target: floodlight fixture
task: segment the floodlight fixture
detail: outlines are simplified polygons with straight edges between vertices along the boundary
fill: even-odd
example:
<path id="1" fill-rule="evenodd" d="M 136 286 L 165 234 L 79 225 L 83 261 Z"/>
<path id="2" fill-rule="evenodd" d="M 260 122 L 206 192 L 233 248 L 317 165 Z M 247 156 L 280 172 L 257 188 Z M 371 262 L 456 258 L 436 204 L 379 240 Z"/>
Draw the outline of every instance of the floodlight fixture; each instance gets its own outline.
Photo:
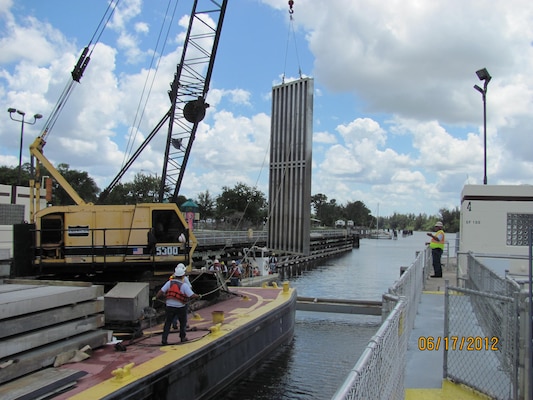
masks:
<path id="1" fill-rule="evenodd" d="M 482 89 L 479 85 L 474 85 L 474 89 L 481 93 L 482 97 L 483 105 L 483 114 L 484 136 L 484 171 L 483 184 L 486 185 L 487 183 L 487 160 L 486 137 L 486 100 L 487 86 L 492 78 L 486 68 L 484 68 L 477 71 L 476 70 L 476 74 L 480 80 L 484 81 L 484 86 Z"/>
<path id="2" fill-rule="evenodd" d="M 24 125 L 27 124 L 31 125 L 35 124 L 37 120 L 43 117 L 41 114 L 33 114 L 33 122 L 25 121 L 25 117 L 26 113 L 24 111 L 13 108 L 8 108 L 7 112 L 8 111 L 11 119 L 17 122 L 21 122 L 20 139 L 19 160 L 18 173 L 17 186 L 20 186 L 21 177 L 22 155 L 23 141 L 24 129 Z M 21 119 L 14 118 L 12 114 L 15 112 L 21 116 Z"/>
<path id="3" fill-rule="evenodd" d="M 486 81 L 487 84 L 491 79 L 492 78 L 486 68 L 484 68 L 477 71 L 476 72 L 477 75 L 480 80 Z"/>

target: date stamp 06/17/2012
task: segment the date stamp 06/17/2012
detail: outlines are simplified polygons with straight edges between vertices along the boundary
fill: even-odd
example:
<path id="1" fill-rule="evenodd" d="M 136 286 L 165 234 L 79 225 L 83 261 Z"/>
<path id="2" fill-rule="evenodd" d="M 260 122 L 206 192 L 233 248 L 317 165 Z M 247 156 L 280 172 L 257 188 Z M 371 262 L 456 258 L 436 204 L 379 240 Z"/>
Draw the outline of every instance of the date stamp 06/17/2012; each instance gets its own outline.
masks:
<path id="1" fill-rule="evenodd" d="M 437 351 L 441 350 L 448 351 L 499 351 L 499 337 L 467 336 L 435 336 L 437 337 L 429 336 L 420 336 L 418 339 L 418 350 L 423 351 Z"/>

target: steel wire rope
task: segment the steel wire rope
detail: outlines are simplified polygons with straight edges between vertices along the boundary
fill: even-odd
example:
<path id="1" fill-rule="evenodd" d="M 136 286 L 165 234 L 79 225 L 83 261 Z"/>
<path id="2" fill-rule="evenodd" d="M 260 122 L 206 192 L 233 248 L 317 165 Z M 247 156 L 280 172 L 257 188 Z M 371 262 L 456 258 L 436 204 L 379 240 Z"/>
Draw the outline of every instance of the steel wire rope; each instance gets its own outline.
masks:
<path id="1" fill-rule="evenodd" d="M 256 180 L 256 183 L 255 187 L 257 187 L 258 183 L 266 162 L 267 154 L 269 153 L 270 147 L 271 146 L 267 146 L 265 152 L 260 170 Z M 237 231 L 239 227 L 243 221 L 250 202 L 247 202 L 246 206 L 241 217 L 238 222 L 236 226 Z M 257 237 L 253 243 L 251 247 L 255 247 L 259 239 L 259 237 Z M 243 259 L 247 259 L 248 255 L 248 251 L 243 255 Z M 225 243 L 221 251 L 223 251 L 229 246 Z M 270 214 L 267 214 L 267 220 L 270 216 Z M 265 227 L 263 227 L 263 232 L 265 229 Z"/>
<path id="2" fill-rule="evenodd" d="M 298 71 L 300 78 L 302 78 L 301 67 L 294 28 L 293 10 L 291 6 L 289 13 L 290 20 L 287 38 L 282 80 L 283 84 L 285 81 L 285 73 L 287 66 L 288 52 L 291 33 L 294 41 L 296 57 L 298 66 Z M 266 157 L 269 151 L 270 146 L 267 146 L 260 171 L 256 180 L 256 188 L 258 183 L 266 161 Z M 236 230 L 242 223 L 247 210 L 250 203 L 248 201 L 241 217 L 236 226 Z M 274 203 L 269 209 L 269 213 L 267 215 L 267 221 L 271 215 L 270 210 L 276 206 L 277 200 Z M 276 200 L 281 190 L 281 183 L 277 189 L 275 198 Z M 288 169 L 288 167 L 285 167 L 282 176 L 284 180 Z M 253 243 L 252 247 L 256 246 L 259 239 L 258 236 Z M 289 148 L 290 153 L 286 155 L 289 157 L 292 153 L 292 142 Z M 242 258 L 247 259 L 248 255 L 247 251 Z M 225 244 L 221 251 L 223 251 L 229 246 Z M 264 232 L 265 227 L 263 229 Z"/>
<path id="3" fill-rule="evenodd" d="M 298 51 L 296 44 L 296 38 L 294 33 L 293 20 L 293 15 L 292 4 L 289 11 L 290 22 L 287 39 L 284 64 L 284 68 L 282 76 L 282 81 L 284 84 L 285 72 L 287 63 L 289 42 L 290 40 L 290 34 L 292 30 L 295 46 L 295 48 L 298 66 L 300 78 L 301 78 L 301 69 L 299 60 Z M 256 188 L 258 183 L 266 161 L 266 157 L 269 151 L 270 146 L 267 146 L 260 171 L 256 180 Z M 250 203 L 248 202 L 243 213 L 236 226 L 237 229 L 241 224 L 243 220 L 247 210 Z M 267 218 L 269 218 L 271 214 L 267 214 Z M 258 240 L 258 239 L 255 240 L 254 247 Z M 223 251 L 226 247 L 226 244 L 222 249 Z M 285 176 L 286 171 L 285 169 L 284 174 Z"/>
<path id="4" fill-rule="evenodd" d="M 155 62 L 157 52 L 164 30 L 166 21 L 169 14 L 170 5 L 173 0 L 169 0 L 167 6 L 163 20 L 158 35 L 144 84 L 143 88 L 137 107 L 133 123 L 131 128 L 122 163 L 121 168 L 124 167 L 126 161 L 130 156 L 133 150 L 133 146 L 138 133 L 139 133 L 140 127 L 155 81 L 163 55 L 170 33 L 176 13 L 177 8 L 179 1 L 174 2 L 174 7 L 163 42 L 152 78 L 146 97 L 144 97 L 146 92 L 150 76 L 150 72 Z"/>
<path id="5" fill-rule="evenodd" d="M 279 197 L 279 193 L 281 192 L 282 184 L 286 176 L 288 169 L 288 165 L 286 165 L 283 170 L 282 179 L 276 190 L 272 206 L 269 206 L 269 211 L 267 214 L 267 222 L 271 216 L 271 211 L 273 211 L 277 205 Z M 292 142 L 291 142 L 288 149 L 288 153 L 286 155 L 286 159 L 289 159 L 292 154 L 293 149 Z M 255 247 L 260 237 L 257 237 L 253 243 L 251 247 Z M 267 148 L 263 162 L 263 168 L 266 158 L 266 154 L 270 148 Z M 248 251 L 244 254 L 243 259 L 248 259 Z M 226 244 L 223 249 L 223 251 L 226 247 Z"/>
<path id="6" fill-rule="evenodd" d="M 188 303 L 192 303 L 197 301 L 206 296 L 214 293 L 218 291 L 225 292 L 232 295 L 243 297 L 248 297 L 237 293 L 232 292 L 225 289 L 223 283 L 212 290 L 202 294 L 200 299 L 193 299 L 188 302 Z M 161 302 L 166 304 L 166 300 L 158 299 L 160 298 L 156 298 L 153 301 Z M 202 273 L 195 278 L 191 283 L 191 284 L 202 275 L 206 272 L 202 271 Z M 147 337 L 152 337 L 154 333 L 152 333 Z M 204 329 L 195 329 L 198 330 L 206 330 Z M 153 304 L 152 302 L 152 307 L 149 307 L 153 309 Z M 233 276 L 233 272 L 230 276 L 230 277 Z"/>
<path id="7" fill-rule="evenodd" d="M 266 162 L 266 158 L 269 151 L 270 146 L 267 146 L 261 167 L 254 186 L 256 188 L 258 187 L 258 183 Z M 245 208 L 242 215 L 237 223 L 236 227 L 237 231 L 239 227 L 243 221 L 246 214 L 246 212 L 250 204 L 249 200 L 246 204 Z M 222 251 L 226 249 L 227 246 L 226 243 L 222 249 Z M 253 243 L 254 247 L 257 242 L 257 240 Z"/>
<path id="8" fill-rule="evenodd" d="M 201 294 L 202 298 L 206 296 L 214 293 L 220 290 L 224 289 L 224 285 L 220 284 L 222 285 L 217 286 L 213 289 L 205 293 L 203 293 Z M 199 275 L 191 282 L 191 286 L 199 277 L 205 273 L 206 272 L 201 272 L 203 273 Z M 166 301 L 158 298 L 157 298 L 153 301 L 163 302 L 163 303 Z M 193 299 L 189 301 L 191 302 L 196 301 L 200 299 Z"/>
<path id="9" fill-rule="evenodd" d="M 216 287 L 213 290 L 202 294 L 202 297 L 213 293 L 224 288 L 224 285 L 221 285 Z M 190 280 L 191 287 L 196 280 L 198 280 L 203 274 L 207 273 L 205 271 L 201 271 L 201 273 L 197 275 L 194 279 Z M 233 276 L 233 272 L 228 278 L 228 279 Z M 163 300 L 157 299 L 155 300 L 160 301 L 162 301 Z"/>
<path id="10" fill-rule="evenodd" d="M 301 67 L 299 56 L 298 49 L 294 27 L 293 11 L 291 2 L 289 2 L 290 7 L 289 14 L 289 25 L 287 35 L 286 49 L 285 56 L 284 65 L 284 69 L 282 77 L 282 83 L 285 83 L 285 79 L 287 64 L 289 48 L 290 38 L 292 32 L 292 36 L 294 43 L 294 47 L 296 55 L 296 59 L 298 66 L 298 71 L 300 79 L 302 78 Z M 281 190 L 282 184 L 281 182 L 277 189 L 274 202 L 270 208 L 270 210 L 274 210 L 277 205 L 279 198 L 279 194 Z M 282 178 L 282 182 L 285 178 L 288 170 L 288 164 L 283 171 Z M 290 151 L 286 159 L 289 159 L 292 154 L 292 146 L 293 142 L 291 142 L 289 146 Z M 268 217 L 270 219 L 270 211 Z"/>
<path id="11" fill-rule="evenodd" d="M 286 44 L 286 48 L 282 78 L 282 83 L 285 83 L 285 74 L 287 66 L 288 53 L 291 31 L 294 42 L 295 50 L 298 67 L 299 75 L 302 79 L 301 67 L 295 33 L 294 26 L 293 11 L 291 6 L 289 13 L 289 25 Z M 275 208 L 279 194 L 281 190 L 281 182 L 276 191 L 275 200 L 273 205 L 269 208 L 269 212 L 267 215 L 267 219 L 268 221 L 271 215 L 271 210 Z M 260 172 L 256 181 L 256 186 L 266 161 L 266 156 L 269 151 L 269 145 L 265 152 L 265 156 L 263 160 L 263 164 L 261 168 Z M 248 203 L 244 211 L 242 216 L 237 225 L 238 228 L 243 219 L 249 204 Z M 284 169 L 282 176 L 283 180 L 287 173 L 288 167 L 287 165 Z M 289 147 L 289 154 L 287 154 L 287 158 L 291 156 L 292 152 L 292 142 Z M 258 243 L 259 237 L 257 237 L 252 246 L 253 247 Z M 246 259 L 248 255 L 248 251 L 243 258 Z M 225 246 L 222 250 L 226 249 L 226 244 Z"/>
<path id="12" fill-rule="evenodd" d="M 294 27 L 294 20 L 292 10 L 289 13 L 290 20 L 288 29 L 285 53 L 284 66 L 282 77 L 282 83 L 285 83 L 286 70 L 289 50 L 289 46 L 291 34 L 292 33 L 294 44 L 294 48 L 296 56 L 296 60 L 298 65 L 298 71 L 300 79 L 302 78 L 301 67 L 299 56 L 298 49 L 295 32 Z"/>
<path id="13" fill-rule="evenodd" d="M 234 292 L 230 291 L 224 288 L 224 285 L 220 285 L 214 289 L 201 295 L 203 299 L 203 297 L 214 293 L 218 291 L 227 293 L 228 294 L 246 299 L 249 296 Z M 159 347 L 159 344 L 150 344 L 144 345 L 137 342 L 153 337 L 162 333 L 163 332 L 151 332 L 147 335 L 145 335 L 135 341 L 135 343 L 141 346 L 145 346 L 152 347 L 152 346 Z M 191 331 L 207 331 L 208 333 L 212 333 L 210 329 L 194 327 Z M 164 300 L 157 298 L 154 301 L 160 302 L 166 304 L 166 299 Z M 197 301 L 201 299 L 192 299 L 188 303 L 192 303 Z M 129 340 L 129 344 L 134 344 L 134 339 Z M 152 325 L 150 320 L 150 328 L 156 325 Z M 152 306 L 148 308 L 153 309 L 153 301 Z M 202 272 L 197 278 L 204 273 Z M 191 340 L 199 340 L 199 338 Z"/>
<path id="14" fill-rule="evenodd" d="M 87 65 L 93 52 L 116 9 L 120 0 L 114 1 L 116 2 L 110 1 L 107 8 L 90 40 L 88 44 L 84 49 L 73 72 L 79 69 L 80 75 L 77 81 L 75 78 L 69 80 L 65 86 L 54 109 L 44 125 L 40 135 L 44 139 L 49 132 L 51 131 L 58 119 L 64 106 L 72 93 L 75 86 L 75 82 L 79 82 L 84 69 Z M 93 46 L 93 41 L 95 42 Z"/>
<path id="15" fill-rule="evenodd" d="M 89 55 L 89 57 L 92 53 L 97 43 L 99 42 L 102 35 L 110 20 L 119 4 L 120 0 L 116 0 L 114 5 L 112 9 L 111 8 L 112 3 L 113 5 L 113 1 L 110 1 L 107 9 L 99 23 L 92 37 L 88 46 L 90 46 L 95 38 L 95 35 L 96 37 L 98 31 L 99 31 L 98 35 L 96 39 L 96 42 L 91 51 Z M 106 20 L 103 26 L 102 28 L 102 21 L 104 21 L 105 17 L 109 12 L 109 15 Z"/>

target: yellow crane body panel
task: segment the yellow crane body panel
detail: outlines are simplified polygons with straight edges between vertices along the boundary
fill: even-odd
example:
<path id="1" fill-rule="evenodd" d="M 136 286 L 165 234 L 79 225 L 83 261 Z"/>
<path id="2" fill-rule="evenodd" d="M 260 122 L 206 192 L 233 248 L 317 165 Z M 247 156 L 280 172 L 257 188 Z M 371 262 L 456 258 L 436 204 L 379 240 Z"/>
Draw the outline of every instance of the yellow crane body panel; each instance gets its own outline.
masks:
<path id="1" fill-rule="evenodd" d="M 197 242 L 195 236 L 189 228 L 179 208 L 174 203 L 142 203 L 135 205 L 93 205 L 89 204 L 68 206 L 54 206 L 39 210 L 36 215 L 35 252 L 34 263 L 43 269 L 56 270 L 69 266 L 71 273 L 73 268 L 86 266 L 93 271 L 102 271 L 114 267 L 118 269 L 147 268 L 166 270 L 173 269 L 177 263 L 190 264 Z"/>

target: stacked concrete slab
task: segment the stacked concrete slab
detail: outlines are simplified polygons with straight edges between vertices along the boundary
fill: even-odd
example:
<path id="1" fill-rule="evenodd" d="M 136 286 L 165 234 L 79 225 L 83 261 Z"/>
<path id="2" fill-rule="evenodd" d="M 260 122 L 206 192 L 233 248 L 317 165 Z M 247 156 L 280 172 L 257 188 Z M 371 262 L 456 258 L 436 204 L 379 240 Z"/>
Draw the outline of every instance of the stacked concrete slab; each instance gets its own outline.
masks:
<path id="1" fill-rule="evenodd" d="M 0 385 L 6 382 L 43 368 L 52 366 L 59 361 L 69 362 L 69 354 L 73 354 L 83 348 L 98 348 L 111 340 L 111 332 L 103 329 L 105 321 L 104 314 L 103 286 L 93 285 L 87 283 L 31 281 L 27 280 L 9 280 L 0 285 L 0 367 Z"/>

